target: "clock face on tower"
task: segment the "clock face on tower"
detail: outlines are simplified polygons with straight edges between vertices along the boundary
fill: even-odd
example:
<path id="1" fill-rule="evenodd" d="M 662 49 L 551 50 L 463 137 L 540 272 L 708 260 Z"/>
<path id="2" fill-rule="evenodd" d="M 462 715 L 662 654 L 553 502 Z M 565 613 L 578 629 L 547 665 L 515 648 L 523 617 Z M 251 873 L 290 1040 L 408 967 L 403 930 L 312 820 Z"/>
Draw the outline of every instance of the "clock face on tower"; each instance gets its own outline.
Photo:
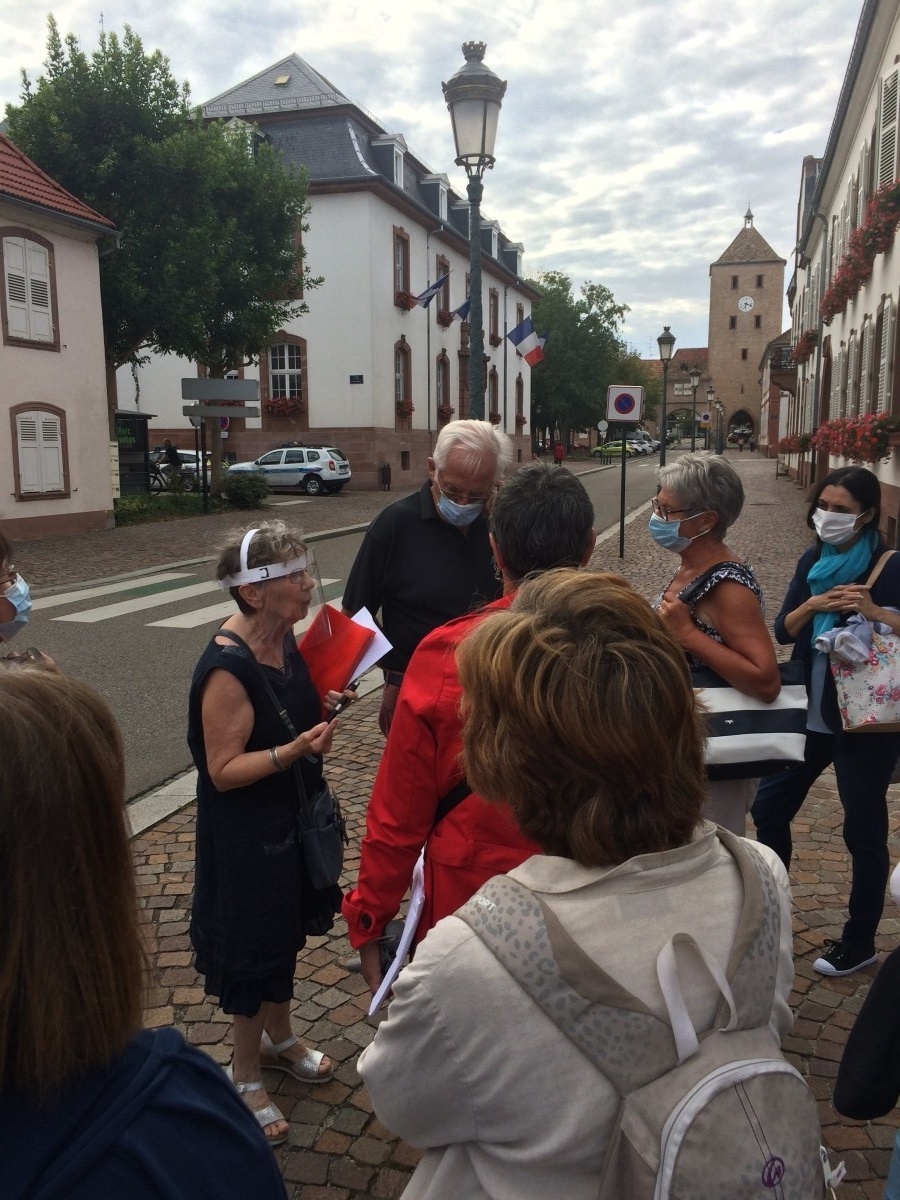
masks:
<path id="1" fill-rule="evenodd" d="M 742 313 L 750 312 L 754 306 L 754 301 L 752 297 L 745 295 L 738 300 L 738 307 Z"/>

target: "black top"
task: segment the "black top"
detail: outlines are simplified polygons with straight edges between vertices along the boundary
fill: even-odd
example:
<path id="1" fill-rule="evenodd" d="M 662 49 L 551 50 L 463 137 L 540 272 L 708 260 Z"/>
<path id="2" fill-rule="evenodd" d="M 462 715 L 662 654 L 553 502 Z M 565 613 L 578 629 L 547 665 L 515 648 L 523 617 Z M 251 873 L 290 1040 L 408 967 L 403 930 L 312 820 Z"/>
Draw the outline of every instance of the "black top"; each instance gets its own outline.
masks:
<path id="1" fill-rule="evenodd" d="M 259 678 L 256 666 L 237 645 L 222 646 L 211 640 L 194 671 L 189 700 L 188 743 L 197 768 L 196 875 L 190 934 L 200 973 L 232 982 L 249 982 L 294 970 L 297 952 L 303 945 L 302 871 L 297 821 L 300 803 L 293 771 L 277 772 L 246 787 L 219 793 L 208 774 L 201 718 L 201 694 L 210 671 L 223 668 L 240 681 L 254 708 L 254 725 L 245 749 L 253 751 L 285 744 L 289 737 Z M 263 671 L 298 732 L 309 729 L 321 721 L 321 704 L 302 658 L 292 641 L 285 655 L 285 672 L 263 665 Z M 322 763 L 303 760 L 299 763 L 308 794 L 314 795 L 322 774 Z"/>
<path id="2" fill-rule="evenodd" d="M 882 964 L 865 1000 L 848 1038 L 838 1072 L 833 1099 L 834 1106 L 839 1113 L 857 1120 L 871 1120 L 885 1115 L 896 1105 L 900 1096 L 900 949 L 894 949 Z"/>
<path id="3" fill-rule="evenodd" d="M 375 616 L 381 610 L 381 625 L 394 648 L 381 660 L 384 668 L 404 672 L 415 648 L 427 633 L 448 621 L 499 597 L 503 589 L 495 574 L 488 537 L 488 520 L 481 515 L 463 532 L 439 518 L 433 502 L 430 483 L 426 482 L 419 492 L 389 505 L 372 523 L 365 536 L 344 589 L 343 606 L 352 614 L 364 606 Z"/>
<path id="4" fill-rule="evenodd" d="M 780 611 L 774 621 L 774 633 L 779 644 L 793 644 L 792 658 L 804 661 L 806 684 L 809 691 L 813 654 L 812 640 L 813 620 L 807 622 L 794 640 L 785 628 L 785 618 L 813 594 L 806 576 L 822 554 L 822 543 L 816 543 L 800 557 Z M 872 599 L 878 606 L 900 608 L 900 553 L 894 553 L 884 566 L 872 589 Z M 821 710 L 823 721 L 834 732 L 840 731 L 842 726 L 833 676 L 830 670 L 825 673 Z M 852 582 L 865 583 L 881 556 L 889 548 L 879 539 L 866 569 Z M 840 624 L 844 624 L 849 613 L 841 618 Z"/>

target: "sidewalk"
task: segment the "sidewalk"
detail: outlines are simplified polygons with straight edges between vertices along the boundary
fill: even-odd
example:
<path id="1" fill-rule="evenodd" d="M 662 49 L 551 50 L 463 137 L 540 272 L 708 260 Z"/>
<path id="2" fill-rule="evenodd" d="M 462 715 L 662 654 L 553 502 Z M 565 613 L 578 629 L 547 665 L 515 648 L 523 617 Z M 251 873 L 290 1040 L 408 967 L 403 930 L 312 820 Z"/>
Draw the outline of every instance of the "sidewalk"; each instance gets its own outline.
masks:
<path id="1" fill-rule="evenodd" d="M 368 994 L 360 976 L 345 972 L 340 964 L 351 951 L 341 919 L 329 937 L 312 939 L 297 964 L 294 1013 L 294 1029 L 340 1064 L 333 1082 L 313 1088 L 281 1075 L 266 1080 L 292 1126 L 288 1145 L 276 1150 L 291 1200 L 346 1200 L 399 1197 L 418 1156 L 396 1139 L 377 1120 L 355 1070 L 356 1055 L 375 1035 L 365 1013 Z M 824 940 L 840 933 L 849 885 L 849 868 L 840 833 L 841 813 L 830 771 L 812 792 L 794 826 L 796 860 L 792 871 L 796 973 L 792 1005 L 796 1020 L 785 1050 L 808 1079 L 819 1102 L 827 1146 L 847 1167 L 847 1179 L 837 1192 L 839 1200 L 880 1199 L 898 1115 L 867 1124 L 839 1119 L 829 1103 L 841 1050 L 874 974 L 874 967 L 846 978 L 825 981 L 810 966 Z M 140 892 L 148 914 L 154 985 L 145 1021 L 150 1026 L 174 1024 L 223 1066 L 231 1059 L 227 1019 L 205 998 L 193 965 L 187 934 L 192 881 L 194 822 L 191 774 L 141 802 L 140 816 L 150 824 L 133 839 Z M 775 479 L 775 463 L 751 455 L 733 456 L 747 489 L 747 505 L 728 542 L 755 565 L 767 599 L 769 619 L 777 612 L 798 555 L 809 539 L 802 495 L 787 478 Z M 78 538 L 77 558 L 47 541 L 28 544 L 29 569 L 44 587 L 179 559 L 177 524 L 122 530 L 122 540 L 101 534 Z M 355 879 L 367 800 L 383 744 L 377 725 L 378 690 L 363 698 L 341 721 L 326 770 L 345 807 L 351 838 L 345 866 L 347 886 Z M 650 599 L 664 586 L 677 565 L 676 557 L 655 546 L 646 531 L 646 513 L 639 513 L 626 529 L 624 560 L 618 559 L 618 529 L 611 531 L 596 550 L 589 568 L 620 572 Z M 307 529 L 325 528 L 314 519 L 328 506 L 349 501 L 346 524 L 362 519 L 363 500 L 385 502 L 377 492 L 321 499 L 299 511 Z M 900 915 L 889 900 L 877 939 L 880 951 L 893 949 L 900 933 Z M 892 859 L 900 858 L 900 821 L 895 811 L 891 817 Z M 93 560 L 89 543 L 95 537 L 117 545 Z"/>

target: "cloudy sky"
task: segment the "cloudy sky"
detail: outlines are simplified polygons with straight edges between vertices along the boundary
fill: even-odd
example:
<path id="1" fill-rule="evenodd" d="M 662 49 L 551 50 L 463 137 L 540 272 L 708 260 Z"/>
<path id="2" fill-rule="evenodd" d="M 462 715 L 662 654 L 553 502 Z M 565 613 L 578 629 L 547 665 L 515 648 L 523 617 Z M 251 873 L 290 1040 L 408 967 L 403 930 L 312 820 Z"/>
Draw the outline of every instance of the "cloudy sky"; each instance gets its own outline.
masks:
<path id="1" fill-rule="evenodd" d="M 509 83 L 497 133 L 497 165 L 486 177 L 483 211 L 526 248 L 526 272 L 561 269 L 575 281 L 603 283 L 630 309 L 624 336 L 643 356 L 657 356 L 656 337 L 668 323 L 682 348 L 707 343 L 708 268 L 741 229 L 748 202 L 765 239 L 791 266 L 802 156 L 823 154 L 863 0 L 818 0 L 813 9 L 805 0 L 480 0 L 271 0 L 257 5 L 213 0 L 59 0 L 52 8 L 63 34 L 73 32 L 88 53 L 95 48 L 101 19 L 109 32 L 131 25 L 147 48 L 165 52 L 176 78 L 188 80 L 194 102 L 206 100 L 295 51 L 389 130 L 403 133 L 413 153 L 463 192 L 465 174 L 455 166 L 450 121 L 439 86 L 462 65 L 461 42 L 484 40 L 487 64 Z M 45 53 L 47 8 L 0 0 L 0 110 L 20 97 L 20 69 L 39 76 Z"/>

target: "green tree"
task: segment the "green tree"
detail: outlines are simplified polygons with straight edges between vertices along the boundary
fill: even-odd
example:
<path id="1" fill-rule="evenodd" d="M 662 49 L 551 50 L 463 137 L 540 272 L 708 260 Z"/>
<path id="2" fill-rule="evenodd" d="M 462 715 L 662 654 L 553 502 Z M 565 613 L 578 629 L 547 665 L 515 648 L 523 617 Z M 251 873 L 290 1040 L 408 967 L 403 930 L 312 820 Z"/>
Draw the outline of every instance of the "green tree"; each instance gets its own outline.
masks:
<path id="1" fill-rule="evenodd" d="M 560 271 L 548 271 L 531 281 L 542 296 L 532 309 L 535 329 L 551 334 L 544 348 L 544 361 L 532 376 L 532 423 L 534 429 L 559 427 L 562 439 L 567 441 L 569 429 L 593 426 L 605 412 L 605 398 L 609 384 L 624 381 L 620 372 L 632 366 L 632 359 L 618 331 L 628 309 L 627 305 L 617 303 L 611 291 L 603 285 L 589 282 L 583 285 L 578 298 L 573 295 L 571 279 Z M 628 382 L 642 382 L 629 377 Z"/>
<path id="2" fill-rule="evenodd" d="M 6 108 L 10 137 L 52 177 L 115 223 L 121 235 L 118 247 L 100 258 L 110 428 L 116 404 L 115 370 L 124 364 L 139 362 L 146 349 L 179 354 L 205 365 L 214 377 L 251 361 L 289 318 L 305 309 L 298 296 L 316 282 L 304 277 L 299 234 L 306 208 L 306 178 L 286 170 L 269 146 L 261 144 L 248 126 L 203 125 L 199 114 L 190 114 L 188 85 L 177 85 L 161 52 L 146 54 L 141 41 L 127 25 L 121 41 L 115 34 L 101 34 L 98 48 L 89 59 L 71 33 L 63 41 L 51 16 L 44 73 L 34 85 L 23 73 L 22 104 Z"/>

